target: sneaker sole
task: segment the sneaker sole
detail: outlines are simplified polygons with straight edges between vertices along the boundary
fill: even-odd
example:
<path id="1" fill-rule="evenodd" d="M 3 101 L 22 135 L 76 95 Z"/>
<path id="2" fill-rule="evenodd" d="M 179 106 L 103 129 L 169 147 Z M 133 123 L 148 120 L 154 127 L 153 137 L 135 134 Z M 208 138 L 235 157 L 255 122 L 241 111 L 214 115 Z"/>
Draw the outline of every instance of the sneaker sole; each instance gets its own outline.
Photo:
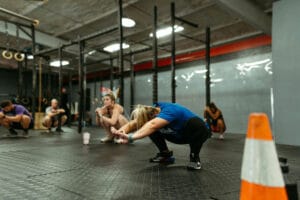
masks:
<path id="1" fill-rule="evenodd" d="M 157 161 L 150 160 L 150 163 L 154 163 L 165 164 L 171 164 L 175 163 L 175 157 L 171 157 L 165 160 Z"/>
<path id="2" fill-rule="evenodd" d="M 190 170 L 199 170 L 203 167 L 198 167 L 194 168 L 196 167 L 191 167 L 187 166 L 187 169 Z"/>

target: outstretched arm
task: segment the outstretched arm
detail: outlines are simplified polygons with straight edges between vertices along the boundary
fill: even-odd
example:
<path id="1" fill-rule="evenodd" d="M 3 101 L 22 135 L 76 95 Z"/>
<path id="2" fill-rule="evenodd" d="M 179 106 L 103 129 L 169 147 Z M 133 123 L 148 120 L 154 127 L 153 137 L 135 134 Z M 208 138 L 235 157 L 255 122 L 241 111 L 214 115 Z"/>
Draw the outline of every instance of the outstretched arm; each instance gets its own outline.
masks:
<path id="1" fill-rule="evenodd" d="M 161 118 L 154 118 L 146 123 L 138 130 L 133 134 L 131 134 L 127 135 L 128 132 L 126 132 L 126 127 L 123 128 L 123 127 L 113 134 L 115 134 L 120 136 L 124 139 L 123 143 L 126 143 L 131 142 L 134 140 L 140 139 L 150 135 L 156 131 L 164 127 L 170 123 L 168 121 Z"/>

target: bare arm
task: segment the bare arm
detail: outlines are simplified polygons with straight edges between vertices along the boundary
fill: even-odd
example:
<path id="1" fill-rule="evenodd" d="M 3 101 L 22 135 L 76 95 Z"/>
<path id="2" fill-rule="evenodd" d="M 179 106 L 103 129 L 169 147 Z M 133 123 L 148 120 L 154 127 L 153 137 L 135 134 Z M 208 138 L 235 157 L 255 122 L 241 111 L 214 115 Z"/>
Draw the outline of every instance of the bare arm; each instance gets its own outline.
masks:
<path id="1" fill-rule="evenodd" d="M 22 115 L 10 116 L 6 116 L 5 114 L 5 118 L 11 122 L 20 122 L 22 117 Z"/>
<path id="2" fill-rule="evenodd" d="M 126 134 L 131 133 L 129 132 L 136 131 L 137 129 L 137 124 L 136 120 L 131 120 L 131 121 L 127 123 L 118 130 L 118 131 L 123 132 Z"/>
<path id="3" fill-rule="evenodd" d="M 123 127 L 113 134 L 115 134 L 120 136 L 124 139 L 123 143 L 127 143 L 131 141 L 128 141 L 128 140 L 130 136 L 132 140 L 135 140 L 143 138 L 150 135 L 156 131 L 164 127 L 170 123 L 168 121 L 161 118 L 155 118 L 149 121 L 145 124 L 138 130 L 133 134 L 131 134 L 127 135 L 128 132 L 125 131 L 128 124 Z"/>
<path id="4" fill-rule="evenodd" d="M 113 110 L 111 118 L 104 116 L 102 116 L 102 119 L 103 121 L 108 123 L 112 126 L 116 125 L 120 115 L 121 115 L 121 114 L 123 110 L 123 108 L 121 106 L 117 105 L 116 105 Z"/>
<path id="5" fill-rule="evenodd" d="M 218 110 L 214 113 L 209 109 L 204 110 L 207 112 L 212 119 L 217 119 L 221 114 L 220 110 Z"/>
<path id="6" fill-rule="evenodd" d="M 155 118 L 151 120 L 144 125 L 137 131 L 132 135 L 132 137 L 135 141 L 135 139 L 140 139 L 150 135 L 151 134 L 160 129 L 164 127 L 170 123 L 166 120 L 161 118 Z"/>

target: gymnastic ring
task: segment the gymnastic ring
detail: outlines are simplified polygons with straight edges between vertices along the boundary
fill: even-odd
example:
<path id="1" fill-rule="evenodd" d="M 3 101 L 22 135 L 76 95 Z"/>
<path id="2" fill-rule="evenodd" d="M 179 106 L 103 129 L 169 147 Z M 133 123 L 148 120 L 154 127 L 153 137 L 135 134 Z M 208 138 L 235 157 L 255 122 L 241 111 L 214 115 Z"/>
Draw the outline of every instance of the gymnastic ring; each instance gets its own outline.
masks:
<path id="1" fill-rule="evenodd" d="M 18 97 L 17 96 L 14 100 L 16 104 L 20 104 L 20 98 Z"/>
<path id="2" fill-rule="evenodd" d="M 33 23 L 34 26 L 38 26 L 40 22 L 38 21 L 40 20 L 34 19 L 32 23 Z"/>
<path id="3" fill-rule="evenodd" d="M 23 105 L 28 105 L 29 103 L 29 98 L 22 98 L 21 102 L 22 102 Z"/>
<path id="4" fill-rule="evenodd" d="M 12 59 L 13 55 L 13 53 L 11 51 L 5 50 L 2 52 L 2 55 L 4 58 L 9 60 Z"/>
<path id="5" fill-rule="evenodd" d="M 48 104 L 48 100 L 45 98 L 43 98 L 42 101 L 46 106 Z"/>
<path id="6" fill-rule="evenodd" d="M 23 61 L 25 56 L 23 56 L 25 55 L 18 52 L 14 54 L 14 57 L 16 61 L 21 62 Z"/>

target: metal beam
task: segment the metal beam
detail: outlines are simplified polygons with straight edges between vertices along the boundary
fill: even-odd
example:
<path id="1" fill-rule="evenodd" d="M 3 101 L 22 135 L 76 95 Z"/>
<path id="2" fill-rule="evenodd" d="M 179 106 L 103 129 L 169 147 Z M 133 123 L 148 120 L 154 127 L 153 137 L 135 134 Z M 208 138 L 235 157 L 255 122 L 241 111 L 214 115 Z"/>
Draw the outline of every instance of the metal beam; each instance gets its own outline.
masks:
<path id="1" fill-rule="evenodd" d="M 41 32 L 39 31 L 35 31 L 35 39 L 37 44 L 40 44 L 45 46 L 58 48 L 61 45 L 69 43 L 69 41 L 63 40 L 52 36 Z M 19 35 L 20 39 L 28 40 L 30 41 L 33 39 L 23 32 L 26 31 L 27 33 L 31 33 L 31 28 L 26 27 L 22 27 L 22 30 Z M 12 36 L 16 37 L 16 25 L 12 23 L 8 22 L 7 25 L 7 31 L 10 36 Z M 5 22 L 1 20 L 0 25 L 0 32 L 4 33 L 5 35 L 6 31 L 5 26 Z"/>
<path id="2" fill-rule="evenodd" d="M 252 3 L 246 0 L 217 0 L 216 2 L 222 7 L 220 8 L 224 8 L 239 15 L 243 20 L 255 27 L 261 30 L 265 33 L 269 35 L 271 35 L 271 29 L 272 21 L 271 17 L 258 8 Z"/>
<path id="3" fill-rule="evenodd" d="M 39 21 L 37 19 L 33 19 L 19 14 L 11 11 L 4 8 L 1 8 L 0 6 L 0 12 L 7 14 L 11 16 L 16 17 L 20 19 L 24 20 L 31 23 L 36 26 L 40 25 L 39 24 Z"/>

